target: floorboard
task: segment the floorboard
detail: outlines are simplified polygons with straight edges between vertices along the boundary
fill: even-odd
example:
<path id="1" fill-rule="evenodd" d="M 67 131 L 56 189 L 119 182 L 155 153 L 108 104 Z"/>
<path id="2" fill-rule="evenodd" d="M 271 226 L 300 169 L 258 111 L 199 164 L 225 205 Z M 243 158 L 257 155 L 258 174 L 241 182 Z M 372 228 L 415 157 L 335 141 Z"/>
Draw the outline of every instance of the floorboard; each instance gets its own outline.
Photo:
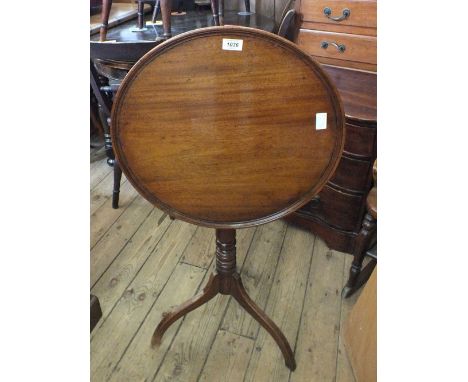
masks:
<path id="1" fill-rule="evenodd" d="M 179 381 L 320 382 L 324 381 L 355 382 L 341 338 L 341 328 L 357 298 L 358 294 L 347 300 L 341 300 L 341 290 L 347 279 L 351 256 L 340 252 L 330 250 L 321 239 L 307 232 L 280 221 L 237 231 L 238 266 L 245 286 L 252 298 L 281 328 L 295 351 L 297 370 L 291 373 L 285 366 L 281 353 L 269 334 L 228 296 L 219 295 L 207 304 L 192 312 L 171 326 L 157 349 L 150 348 L 151 336 L 163 313 L 198 293 L 206 283 L 214 267 L 215 238 L 213 230 L 171 219 L 137 194 L 128 181 L 122 178 L 120 209 L 111 209 L 113 174 L 100 150 L 94 150 L 92 154 L 90 191 L 91 199 L 91 290 L 100 300 L 103 316 L 91 334 L 91 380 L 96 382 L 111 381 Z"/>

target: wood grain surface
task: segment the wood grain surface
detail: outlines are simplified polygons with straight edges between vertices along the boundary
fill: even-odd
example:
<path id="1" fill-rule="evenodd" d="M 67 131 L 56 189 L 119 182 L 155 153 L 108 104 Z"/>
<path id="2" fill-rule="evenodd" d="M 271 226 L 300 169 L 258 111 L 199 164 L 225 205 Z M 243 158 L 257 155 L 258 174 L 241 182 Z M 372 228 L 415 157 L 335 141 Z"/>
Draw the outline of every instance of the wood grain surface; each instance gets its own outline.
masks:
<path id="1" fill-rule="evenodd" d="M 318 193 L 332 174 L 341 156 L 344 141 L 342 104 L 335 88 L 319 65 L 293 44 L 273 34 L 249 28 L 228 26 L 201 29 L 180 35 L 158 46 L 143 57 L 131 70 L 121 85 L 114 104 L 112 132 L 116 154 L 129 181 L 146 199 L 175 217 L 193 223 L 216 228 L 241 228 L 269 222 L 285 215 L 300 207 Z M 242 51 L 222 50 L 222 42 L 225 38 L 243 40 Z M 316 130 L 316 113 L 327 113 L 326 129 Z"/>

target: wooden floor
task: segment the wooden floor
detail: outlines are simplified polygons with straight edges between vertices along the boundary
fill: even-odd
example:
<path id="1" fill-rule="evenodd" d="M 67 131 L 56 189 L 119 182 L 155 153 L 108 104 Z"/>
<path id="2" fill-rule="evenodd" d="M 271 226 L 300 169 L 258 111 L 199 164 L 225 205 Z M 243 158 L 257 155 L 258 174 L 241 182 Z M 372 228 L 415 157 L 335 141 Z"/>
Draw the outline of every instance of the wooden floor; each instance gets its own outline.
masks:
<path id="1" fill-rule="evenodd" d="M 357 296 L 345 301 L 340 296 L 351 261 L 350 255 L 328 249 L 322 240 L 307 232 L 289 225 L 281 220 L 262 226 L 237 231 L 238 265 L 246 288 L 252 298 L 281 328 L 294 350 L 297 363 L 297 370 L 291 373 L 285 366 L 281 353 L 272 338 L 228 296 L 219 295 L 207 304 L 178 321 L 167 331 L 159 348 L 153 350 L 150 346 L 151 336 L 163 312 L 193 296 L 205 284 L 214 265 L 214 230 L 195 226 L 177 220 L 173 221 L 140 196 L 123 177 L 119 210 L 112 209 L 110 199 L 113 181 L 112 169 L 106 163 L 102 149 L 91 154 L 91 290 L 100 300 L 103 316 L 91 335 L 91 381 L 230 381 L 273 381 L 354 382 L 341 337 L 341 328 Z"/>

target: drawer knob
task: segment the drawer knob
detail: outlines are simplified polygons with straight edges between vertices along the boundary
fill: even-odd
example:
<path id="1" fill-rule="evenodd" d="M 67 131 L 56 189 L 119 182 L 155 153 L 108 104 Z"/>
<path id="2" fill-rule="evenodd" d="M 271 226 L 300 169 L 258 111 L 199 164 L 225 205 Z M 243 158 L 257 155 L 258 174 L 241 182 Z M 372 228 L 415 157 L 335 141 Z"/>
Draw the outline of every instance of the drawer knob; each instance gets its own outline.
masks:
<path id="1" fill-rule="evenodd" d="M 347 8 L 343 9 L 342 14 L 341 16 L 337 17 L 333 17 L 331 16 L 332 12 L 331 8 L 327 7 L 323 10 L 324 15 L 331 20 L 339 22 L 340 21 L 342 21 L 346 19 L 350 16 L 350 9 Z"/>
<path id="2" fill-rule="evenodd" d="M 343 53 L 344 52 L 346 48 L 344 44 L 338 44 L 334 42 L 321 41 L 321 48 L 326 49 L 327 49 L 329 45 L 333 45 L 340 53 Z"/>

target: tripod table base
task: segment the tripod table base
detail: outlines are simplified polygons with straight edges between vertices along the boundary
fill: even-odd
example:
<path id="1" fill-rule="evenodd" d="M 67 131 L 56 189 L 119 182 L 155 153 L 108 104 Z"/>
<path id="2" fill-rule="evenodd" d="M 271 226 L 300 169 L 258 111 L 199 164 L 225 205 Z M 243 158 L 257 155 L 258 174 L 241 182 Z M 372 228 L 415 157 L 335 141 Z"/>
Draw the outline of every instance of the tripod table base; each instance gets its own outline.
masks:
<path id="1" fill-rule="evenodd" d="M 191 299 L 180 305 L 170 312 L 164 313 L 161 321 L 154 332 L 151 342 L 152 347 L 158 346 L 161 342 L 164 334 L 169 327 L 176 321 L 183 316 L 209 301 L 219 293 L 233 296 L 240 305 L 269 332 L 279 347 L 285 359 L 286 366 L 292 371 L 296 369 L 296 364 L 292 350 L 285 336 L 278 327 L 253 301 L 247 293 L 242 283 L 240 275 L 236 270 L 235 230 L 231 229 L 220 229 L 216 231 L 217 240 L 216 257 L 216 264 L 217 270 L 210 278 L 203 291 Z"/>

